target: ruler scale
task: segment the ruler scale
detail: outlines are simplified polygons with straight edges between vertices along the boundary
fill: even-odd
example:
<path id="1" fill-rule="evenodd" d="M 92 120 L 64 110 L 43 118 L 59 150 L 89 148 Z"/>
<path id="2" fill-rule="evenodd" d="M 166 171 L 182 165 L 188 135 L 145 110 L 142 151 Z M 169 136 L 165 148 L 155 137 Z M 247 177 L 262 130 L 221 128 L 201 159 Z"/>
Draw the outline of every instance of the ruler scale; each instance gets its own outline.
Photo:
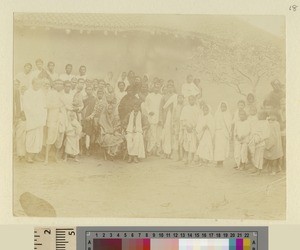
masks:
<path id="1" fill-rule="evenodd" d="M 189 249 L 214 250 L 268 250 L 268 227 L 76 227 L 74 228 L 35 228 L 34 233 L 34 249 L 37 250 L 133 250 L 185 250 Z"/>
<path id="2" fill-rule="evenodd" d="M 58 228 L 50 227 L 48 228 L 35 228 L 34 233 L 34 250 L 76 250 L 76 228 Z"/>

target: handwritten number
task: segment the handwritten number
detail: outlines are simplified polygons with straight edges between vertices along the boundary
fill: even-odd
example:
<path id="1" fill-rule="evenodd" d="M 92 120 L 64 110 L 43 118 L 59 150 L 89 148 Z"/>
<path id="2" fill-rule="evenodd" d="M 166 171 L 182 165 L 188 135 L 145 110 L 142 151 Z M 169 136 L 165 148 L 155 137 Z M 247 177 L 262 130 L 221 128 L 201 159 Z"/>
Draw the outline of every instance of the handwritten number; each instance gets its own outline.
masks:
<path id="1" fill-rule="evenodd" d="M 296 5 L 291 5 L 289 8 L 290 11 L 295 11 L 293 12 L 297 11 L 298 6 Z"/>

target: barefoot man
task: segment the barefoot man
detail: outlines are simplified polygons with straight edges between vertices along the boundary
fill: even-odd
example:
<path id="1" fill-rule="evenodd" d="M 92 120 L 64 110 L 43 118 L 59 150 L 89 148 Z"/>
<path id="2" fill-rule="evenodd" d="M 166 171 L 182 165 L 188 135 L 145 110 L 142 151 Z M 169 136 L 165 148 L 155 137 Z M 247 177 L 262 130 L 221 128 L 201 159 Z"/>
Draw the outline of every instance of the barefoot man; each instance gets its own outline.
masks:
<path id="1" fill-rule="evenodd" d="M 43 92 L 41 88 L 42 84 L 42 79 L 35 77 L 32 81 L 32 89 L 27 90 L 24 94 L 23 101 L 23 109 L 25 114 L 26 120 L 26 150 L 28 154 L 27 161 L 32 164 L 34 160 L 38 160 L 37 155 L 41 152 L 43 143 L 43 129 L 46 124 L 47 113 L 45 100 Z"/>

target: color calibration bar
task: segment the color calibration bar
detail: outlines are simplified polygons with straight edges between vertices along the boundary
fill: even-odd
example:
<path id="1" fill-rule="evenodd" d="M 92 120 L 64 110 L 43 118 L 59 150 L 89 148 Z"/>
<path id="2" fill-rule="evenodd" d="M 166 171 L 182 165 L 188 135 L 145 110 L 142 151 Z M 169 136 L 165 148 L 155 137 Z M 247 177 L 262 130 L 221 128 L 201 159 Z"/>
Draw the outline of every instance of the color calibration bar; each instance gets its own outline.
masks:
<path id="1" fill-rule="evenodd" d="M 92 250 L 268 250 L 268 227 L 89 227 L 77 227 L 77 249 Z"/>
<path id="2" fill-rule="evenodd" d="M 93 239 L 93 246 L 88 247 L 88 249 L 99 250 L 201 250 L 248 250 L 257 249 L 254 244 L 252 249 L 250 239 L 246 238 L 242 239 Z"/>

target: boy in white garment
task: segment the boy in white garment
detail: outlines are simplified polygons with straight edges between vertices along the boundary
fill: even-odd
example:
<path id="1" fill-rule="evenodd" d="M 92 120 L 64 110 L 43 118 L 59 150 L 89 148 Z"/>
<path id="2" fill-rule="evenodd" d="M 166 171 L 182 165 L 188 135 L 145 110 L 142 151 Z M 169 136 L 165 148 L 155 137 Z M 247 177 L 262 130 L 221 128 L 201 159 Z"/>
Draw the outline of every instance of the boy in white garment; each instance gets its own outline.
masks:
<path id="1" fill-rule="evenodd" d="M 248 151 L 248 145 L 251 129 L 249 120 L 247 120 L 247 115 L 245 111 L 244 110 L 240 110 L 238 114 L 239 114 L 239 120 L 235 122 L 234 133 L 234 156 L 236 163 L 236 169 L 243 170 L 245 169 L 245 166 L 248 161 L 248 155 L 247 157 Z"/>

